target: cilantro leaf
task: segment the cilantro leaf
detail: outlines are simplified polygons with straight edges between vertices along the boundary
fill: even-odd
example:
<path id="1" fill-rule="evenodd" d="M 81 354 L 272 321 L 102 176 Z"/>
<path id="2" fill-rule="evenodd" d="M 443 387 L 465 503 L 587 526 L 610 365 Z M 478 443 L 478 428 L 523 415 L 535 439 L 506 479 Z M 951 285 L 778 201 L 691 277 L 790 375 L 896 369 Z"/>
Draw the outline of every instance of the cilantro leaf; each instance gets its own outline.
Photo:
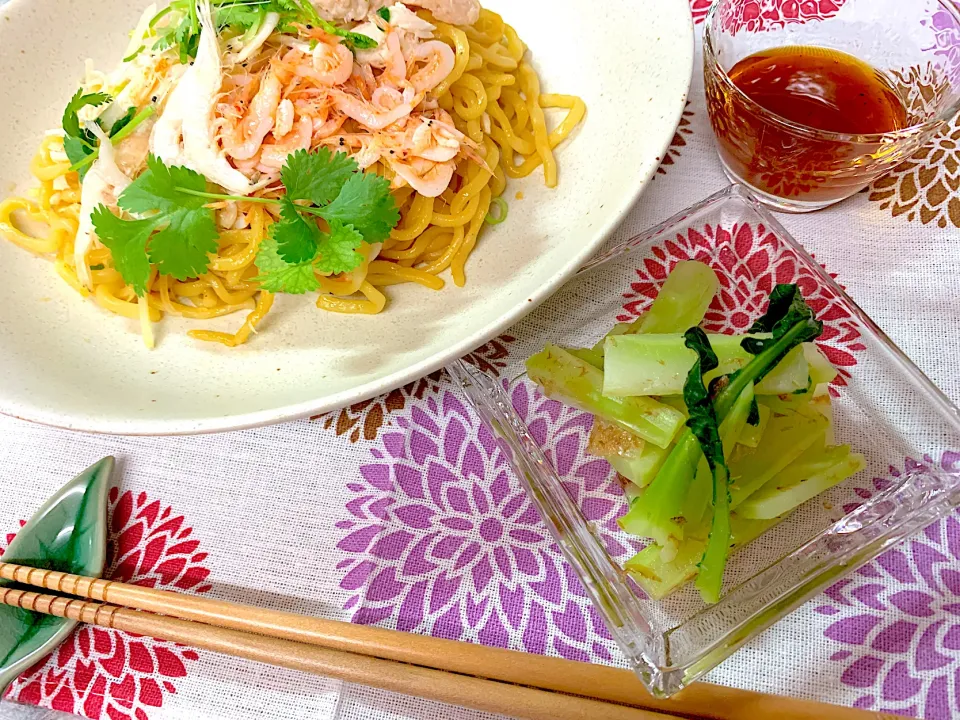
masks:
<path id="1" fill-rule="evenodd" d="M 206 191 L 207 185 L 206 179 L 198 173 L 187 168 L 178 166 L 168 167 L 157 156 L 149 155 L 147 161 L 147 170 L 138 177 L 120 196 L 118 203 L 121 208 L 132 214 L 143 214 L 155 211 L 169 214 L 181 209 L 202 209 L 210 200 L 183 192 L 179 188 L 200 192 Z"/>
<path id="2" fill-rule="evenodd" d="M 281 178 L 288 196 L 292 200 L 308 200 L 316 205 L 326 205 L 336 198 L 345 184 L 358 169 L 357 162 L 344 153 L 331 153 L 329 149 L 324 147 L 313 153 L 300 150 L 288 156 L 281 172 Z"/>
<path id="3" fill-rule="evenodd" d="M 310 260 L 316 257 L 321 232 L 313 219 L 305 219 L 298 210 L 296 205 L 289 198 L 285 197 L 280 200 L 282 220 L 273 226 L 273 235 L 277 243 L 279 256 L 287 263 L 294 264 Z"/>
<path id="4" fill-rule="evenodd" d="M 121 276 L 141 294 L 146 287 L 141 268 L 144 261 L 149 274 L 149 263 L 156 264 L 160 273 L 183 280 L 203 274 L 209 262 L 208 255 L 216 251 L 218 234 L 213 211 L 205 206 L 210 201 L 183 191 L 205 192 L 206 182 L 202 175 L 183 167 L 168 167 L 151 154 L 147 160 L 148 168 L 118 197 L 118 206 L 129 213 L 148 216 L 137 220 L 124 220 L 107 211 L 108 217 L 101 213 L 94 220 L 98 236 L 116 255 L 115 247 L 121 252 L 136 253 L 136 263 L 116 264 Z"/>
<path id="5" fill-rule="evenodd" d="M 328 205 L 320 209 L 320 215 L 332 225 L 336 221 L 353 226 L 362 236 L 366 242 L 373 243 L 385 240 L 399 221 L 400 215 L 390 190 L 390 182 L 376 174 L 359 172 L 354 174 L 346 181 L 337 197 Z"/>
<path id="6" fill-rule="evenodd" d="M 145 294 L 150 272 L 150 265 L 146 250 L 147 243 L 156 225 L 156 218 L 151 218 L 140 220 L 126 221 L 119 218 L 105 206 L 101 204 L 92 213 L 92 221 L 98 237 L 105 246 L 110 249 L 114 265 L 125 281 L 141 296 Z"/>
<path id="7" fill-rule="evenodd" d="M 318 257 L 314 266 L 321 272 L 335 274 L 352 271 L 363 262 L 364 256 L 357 251 L 363 241 L 363 236 L 351 225 L 346 225 L 337 220 L 330 222 L 330 234 L 322 233 L 318 246 Z"/>
<path id="8" fill-rule="evenodd" d="M 390 23 L 390 11 L 389 7 L 385 6 L 378 9 L 377 13 L 381 18 Z"/>
<path id="9" fill-rule="evenodd" d="M 260 246 L 256 260 L 256 264 L 261 274 L 253 279 L 266 291 L 276 293 L 302 294 L 315 291 L 321 287 L 316 277 L 312 260 L 291 264 L 284 261 L 278 253 L 278 246 L 275 234 L 279 224 L 274 224 L 268 237 L 264 239 Z"/>
<path id="10" fill-rule="evenodd" d="M 81 109 L 88 106 L 98 107 L 111 101 L 111 96 L 101 92 L 86 94 L 81 89 L 76 92 L 67 105 L 62 116 L 62 125 L 65 135 L 79 139 L 90 144 L 89 140 L 90 136 L 89 132 L 81 128 L 78 114 Z"/>
<path id="11" fill-rule="evenodd" d="M 155 234 L 149 244 L 149 260 L 158 266 L 158 270 L 161 274 L 171 276 L 179 280 L 184 280 L 204 274 L 209 263 L 208 255 L 217 251 L 219 235 L 212 212 L 204 209 L 179 209 L 169 216 L 167 226 Z"/>
<path id="12" fill-rule="evenodd" d="M 93 151 L 86 143 L 75 137 L 69 136 L 64 137 L 64 149 L 72 166 L 76 165 L 92 155 Z M 90 166 L 86 165 L 77 169 L 81 182 L 83 181 Z"/>

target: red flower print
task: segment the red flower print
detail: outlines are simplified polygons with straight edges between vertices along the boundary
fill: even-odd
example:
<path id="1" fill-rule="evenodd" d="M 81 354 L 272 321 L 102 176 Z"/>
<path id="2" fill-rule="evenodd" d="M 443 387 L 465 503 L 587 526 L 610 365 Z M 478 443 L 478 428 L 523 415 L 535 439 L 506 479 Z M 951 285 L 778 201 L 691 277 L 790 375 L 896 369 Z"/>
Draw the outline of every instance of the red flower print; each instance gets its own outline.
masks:
<path id="1" fill-rule="evenodd" d="M 762 225 L 734 224 L 730 229 L 707 225 L 701 233 L 691 228 L 676 238 L 652 249 L 652 256 L 644 260 L 643 267 L 636 270 L 638 280 L 631 283 L 619 322 L 627 322 L 641 315 L 656 297 L 663 282 L 679 260 L 698 260 L 709 265 L 718 273 L 720 288 L 705 316 L 703 326 L 710 332 L 731 334 L 744 332 L 766 310 L 770 290 L 778 283 L 797 283 L 810 306 L 824 323 L 824 331 L 817 343 L 840 373 L 834 381 L 835 386 L 846 385 L 847 369 L 857 364 L 854 353 L 864 350 L 856 324 L 834 291 L 825 286 L 791 253 L 782 251 L 775 235 Z"/>
<path id="2" fill-rule="evenodd" d="M 18 678 L 11 686 L 5 697 L 11 700 L 75 714 L 96 720 L 148 720 L 149 709 L 162 707 L 165 695 L 176 693 L 176 679 L 187 676 L 187 666 L 198 659 L 198 653 L 177 644 L 82 624 L 54 653 Z M 192 537 L 192 528 L 185 525 L 185 518 L 144 493 L 120 492 L 114 487 L 109 496 L 110 526 L 108 532 L 108 578 L 143 586 L 204 593 L 212 588 L 206 581 L 210 572 L 203 564 L 208 554 L 199 551 L 200 542 Z M 15 536 L 6 535 L 7 544 Z"/>
<path id="3" fill-rule="evenodd" d="M 729 12 L 721 18 L 721 23 L 726 30 L 733 34 L 741 30 L 749 32 L 759 32 L 783 27 L 789 24 L 796 24 L 825 20 L 837 14 L 846 0 L 746 0 L 737 4 L 728 6 Z M 697 15 L 699 10 L 705 16 L 710 4 L 699 0 L 690 0 L 695 20 L 699 22 Z M 704 4 L 707 9 L 701 9 Z"/>

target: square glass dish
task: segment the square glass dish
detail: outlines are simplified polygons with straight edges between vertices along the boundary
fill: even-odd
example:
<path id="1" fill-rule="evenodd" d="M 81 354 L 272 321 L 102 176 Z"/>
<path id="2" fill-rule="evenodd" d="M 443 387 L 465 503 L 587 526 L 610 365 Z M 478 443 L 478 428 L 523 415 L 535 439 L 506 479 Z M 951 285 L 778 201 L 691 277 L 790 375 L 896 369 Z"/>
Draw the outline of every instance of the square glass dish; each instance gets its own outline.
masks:
<path id="1" fill-rule="evenodd" d="M 960 410 L 920 372 L 830 276 L 745 190 L 732 186 L 596 259 L 517 328 L 514 360 L 500 379 L 462 361 L 448 368 L 495 436 L 632 667 L 654 695 L 669 696 L 701 676 L 741 646 L 843 575 L 950 511 L 960 500 Z M 582 462 L 569 462 L 570 452 L 585 455 L 584 445 L 550 437 L 543 422 L 527 424 L 523 404 L 542 397 L 523 373 L 523 361 L 549 343 L 570 347 L 591 347 L 617 323 L 636 318 L 647 308 L 675 263 L 690 258 L 710 264 L 720 280 L 720 289 L 702 325 L 710 332 L 741 333 L 766 309 L 768 294 L 775 283 L 796 283 L 826 328 L 817 344 L 841 372 L 830 388 L 834 407 L 836 444 L 846 443 L 866 457 L 866 469 L 804 504 L 728 560 L 720 602 L 707 606 L 690 583 L 659 601 L 648 599 L 621 567 L 642 545 L 620 531 L 615 519 L 628 509 L 625 497 L 615 498 L 617 509 L 605 515 L 597 511 L 596 498 L 581 487 L 592 482 Z M 590 427 L 585 413 L 553 431 L 558 434 L 571 423 Z"/>

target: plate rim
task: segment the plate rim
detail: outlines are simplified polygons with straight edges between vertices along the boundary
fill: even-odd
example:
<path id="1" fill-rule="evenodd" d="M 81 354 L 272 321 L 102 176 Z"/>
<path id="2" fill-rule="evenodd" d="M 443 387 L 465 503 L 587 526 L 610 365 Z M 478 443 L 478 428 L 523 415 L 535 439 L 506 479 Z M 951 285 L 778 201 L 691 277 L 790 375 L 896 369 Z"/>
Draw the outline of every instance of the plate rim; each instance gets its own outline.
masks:
<path id="1" fill-rule="evenodd" d="M 479 328 L 446 349 L 394 373 L 334 394 L 273 408 L 220 417 L 212 417 L 195 420 L 173 419 L 115 419 L 103 420 L 93 417 L 78 419 L 43 409 L 13 406 L 3 407 L 4 401 L 0 397 L 0 414 L 42 426 L 100 435 L 144 437 L 200 435 L 251 429 L 289 422 L 327 413 L 384 394 L 437 371 L 481 346 L 521 320 L 553 295 L 594 255 L 633 209 L 660 166 L 654 163 L 644 174 L 638 174 L 631 192 L 625 194 L 623 202 L 596 233 L 593 239 L 556 271 L 551 278 L 498 319 Z M 688 0 L 670 0 L 674 5 L 682 8 L 685 19 L 686 53 L 682 60 L 687 67 L 685 88 L 676 101 L 664 100 L 665 107 L 673 106 L 664 115 L 672 119 L 670 132 L 665 134 L 658 156 L 662 158 L 669 147 L 686 106 L 692 84 L 695 56 L 695 38 L 693 17 Z M 28 0 L 0 1 L 0 6 L 13 7 Z"/>

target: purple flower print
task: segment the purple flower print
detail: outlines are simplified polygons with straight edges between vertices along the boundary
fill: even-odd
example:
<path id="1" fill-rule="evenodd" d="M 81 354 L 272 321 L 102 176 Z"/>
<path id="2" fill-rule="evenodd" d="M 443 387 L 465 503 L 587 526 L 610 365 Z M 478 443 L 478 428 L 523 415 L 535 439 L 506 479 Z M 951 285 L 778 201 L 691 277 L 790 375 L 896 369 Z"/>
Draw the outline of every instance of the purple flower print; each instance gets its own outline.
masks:
<path id="1" fill-rule="evenodd" d="M 842 664 L 841 683 L 862 692 L 854 706 L 933 720 L 948 720 L 960 716 L 960 521 L 956 515 L 927 527 L 922 534 L 886 552 L 824 592 L 828 602 L 816 608 L 817 613 L 836 618 L 824 631 L 825 636 L 843 646 L 830 659 Z M 960 472 L 960 453 L 945 452 L 939 465 L 947 472 Z M 926 456 L 921 463 L 908 459 L 903 472 L 927 470 L 934 462 Z M 892 480 L 875 478 L 873 491 L 887 489 Z M 873 490 L 863 489 L 861 497 L 868 498 Z M 890 469 L 895 478 L 904 473 Z"/>
<path id="2" fill-rule="evenodd" d="M 615 645 L 581 585 L 561 555 L 491 434 L 451 391 L 445 390 L 412 407 L 396 420 L 402 431 L 383 434 L 382 449 L 372 450 L 375 461 L 360 468 L 361 479 L 347 486 L 354 496 L 345 506 L 351 518 L 336 525 L 344 534 L 337 547 L 348 556 L 337 565 L 342 575 L 340 587 L 353 593 L 345 605 L 357 623 L 382 623 L 399 629 L 582 660 L 610 660 Z M 622 491 L 607 463 L 584 454 L 591 417 L 544 398 L 540 393 L 520 383 L 512 392 L 514 405 L 548 453 L 586 517 L 598 526 L 611 552 L 621 560 L 636 551 L 617 537 L 616 518 L 624 511 Z"/>

